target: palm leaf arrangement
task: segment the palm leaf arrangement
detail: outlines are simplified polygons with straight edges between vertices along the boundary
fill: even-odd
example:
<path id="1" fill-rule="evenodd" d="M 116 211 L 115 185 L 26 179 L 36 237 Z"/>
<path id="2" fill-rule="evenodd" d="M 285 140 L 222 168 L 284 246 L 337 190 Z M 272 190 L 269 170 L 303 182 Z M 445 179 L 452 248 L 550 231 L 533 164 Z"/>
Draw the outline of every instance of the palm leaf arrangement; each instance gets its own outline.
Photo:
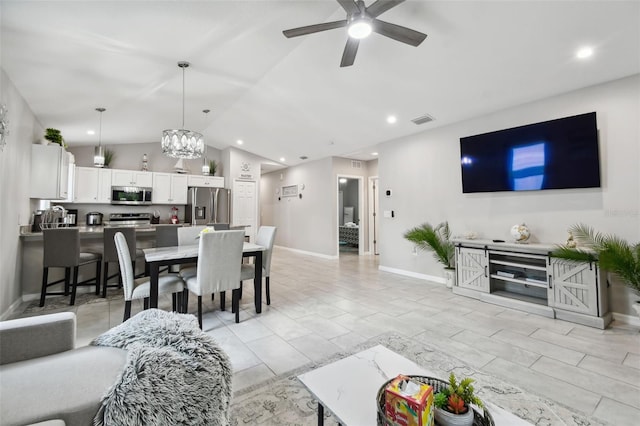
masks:
<path id="1" fill-rule="evenodd" d="M 430 223 L 425 223 L 409 230 L 404 234 L 404 238 L 412 242 L 419 248 L 423 250 L 429 250 L 433 251 L 434 257 L 447 268 L 453 269 L 455 264 L 455 249 L 454 245 L 450 240 L 451 235 L 448 222 L 443 222 L 433 227 Z"/>
<path id="2" fill-rule="evenodd" d="M 615 235 L 597 232 L 593 228 L 583 224 L 572 225 L 570 230 L 578 244 L 585 249 L 560 246 L 552 252 L 552 256 L 569 260 L 590 262 L 598 260 L 601 268 L 617 275 L 631 288 L 640 292 L 640 243 L 631 244 L 625 240 Z"/>

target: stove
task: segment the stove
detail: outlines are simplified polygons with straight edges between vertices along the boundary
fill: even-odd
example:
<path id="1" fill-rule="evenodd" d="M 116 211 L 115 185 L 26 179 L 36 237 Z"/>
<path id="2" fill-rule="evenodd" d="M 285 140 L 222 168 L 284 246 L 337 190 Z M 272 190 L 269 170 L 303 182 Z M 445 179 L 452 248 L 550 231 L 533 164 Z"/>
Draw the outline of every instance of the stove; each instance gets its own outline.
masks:
<path id="1" fill-rule="evenodd" d="M 113 213 L 109 215 L 109 226 L 126 226 L 143 228 L 146 227 L 150 227 L 152 213 Z"/>

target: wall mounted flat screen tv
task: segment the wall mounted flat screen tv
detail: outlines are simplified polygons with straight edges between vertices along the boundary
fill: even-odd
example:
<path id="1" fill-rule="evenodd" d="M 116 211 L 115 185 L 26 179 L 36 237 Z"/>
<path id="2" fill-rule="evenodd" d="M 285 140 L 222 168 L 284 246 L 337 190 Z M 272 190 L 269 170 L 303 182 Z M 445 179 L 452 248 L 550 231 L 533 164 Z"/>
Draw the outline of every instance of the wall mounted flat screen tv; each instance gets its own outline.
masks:
<path id="1" fill-rule="evenodd" d="M 523 191 L 555 189 L 600 187 L 600 170 L 596 112 L 582 114 L 478 135 L 460 138 L 463 193 L 510 191 Z"/>

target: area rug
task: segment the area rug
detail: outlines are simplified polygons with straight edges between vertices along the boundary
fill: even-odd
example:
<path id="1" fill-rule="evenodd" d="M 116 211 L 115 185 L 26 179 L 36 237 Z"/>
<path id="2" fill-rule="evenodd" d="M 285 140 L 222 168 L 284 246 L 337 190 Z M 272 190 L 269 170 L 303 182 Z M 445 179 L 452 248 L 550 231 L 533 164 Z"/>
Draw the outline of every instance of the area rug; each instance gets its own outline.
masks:
<path id="1" fill-rule="evenodd" d="M 70 303 L 70 296 L 61 296 L 57 297 L 47 297 L 45 301 L 45 306 L 41 307 L 39 305 L 39 299 L 30 302 L 24 309 L 23 314 L 38 313 L 44 313 L 68 309 L 71 308 Z M 103 303 L 107 301 L 118 300 L 124 300 L 123 289 L 108 289 L 107 298 L 102 298 L 101 295 L 97 295 L 93 292 L 89 292 L 77 293 L 75 304 L 74 306 L 77 307 L 86 304 L 99 303 Z"/>
<path id="2" fill-rule="evenodd" d="M 231 424 L 235 426 L 246 425 L 284 426 L 293 425 L 317 425 L 317 402 L 297 378 L 298 375 L 338 360 L 350 355 L 380 344 L 431 371 L 439 378 L 447 378 L 452 371 L 459 377 L 473 377 L 477 395 L 482 399 L 498 406 L 537 426 L 604 426 L 609 424 L 592 418 L 562 405 L 533 394 L 491 375 L 478 371 L 459 360 L 435 348 L 421 342 L 414 341 L 395 333 L 389 333 L 377 337 L 355 347 L 348 352 L 338 353 L 320 362 L 308 364 L 284 375 L 275 377 L 259 384 L 237 391 L 232 402 L 232 415 Z M 331 414 L 329 410 L 325 410 L 325 425 L 337 424 L 337 420 Z"/>

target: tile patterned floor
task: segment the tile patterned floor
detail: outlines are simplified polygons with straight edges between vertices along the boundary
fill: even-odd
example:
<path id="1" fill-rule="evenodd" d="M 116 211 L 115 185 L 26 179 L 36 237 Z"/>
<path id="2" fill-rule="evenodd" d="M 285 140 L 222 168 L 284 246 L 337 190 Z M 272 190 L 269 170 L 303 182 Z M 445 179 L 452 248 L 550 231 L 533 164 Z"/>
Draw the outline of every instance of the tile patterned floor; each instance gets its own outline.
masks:
<path id="1" fill-rule="evenodd" d="M 428 343 L 456 356 L 476 368 L 504 379 L 523 388 L 556 400 L 579 411 L 617 425 L 635 425 L 640 417 L 640 330 L 636 327 L 615 323 L 604 331 L 562 321 L 550 319 L 454 295 L 442 285 L 378 271 L 378 257 L 343 253 L 339 260 L 320 259 L 276 248 L 273 258 L 271 283 L 272 303 L 259 316 L 254 313 L 252 284 L 245 282 L 239 325 L 235 324 L 233 314 L 219 310 L 219 300 L 205 302 L 204 329 L 217 339 L 230 356 L 234 369 L 234 389 L 238 390 L 353 346 L 386 332 L 393 331 Z M 119 297 L 64 309 L 77 312 L 78 322 L 78 345 L 86 344 L 99 334 L 122 322 L 123 302 Z M 170 299 L 161 298 L 161 308 L 170 309 Z M 141 309 L 141 303 L 133 308 L 134 313 Z M 193 304 L 189 312 L 197 311 Z"/>

